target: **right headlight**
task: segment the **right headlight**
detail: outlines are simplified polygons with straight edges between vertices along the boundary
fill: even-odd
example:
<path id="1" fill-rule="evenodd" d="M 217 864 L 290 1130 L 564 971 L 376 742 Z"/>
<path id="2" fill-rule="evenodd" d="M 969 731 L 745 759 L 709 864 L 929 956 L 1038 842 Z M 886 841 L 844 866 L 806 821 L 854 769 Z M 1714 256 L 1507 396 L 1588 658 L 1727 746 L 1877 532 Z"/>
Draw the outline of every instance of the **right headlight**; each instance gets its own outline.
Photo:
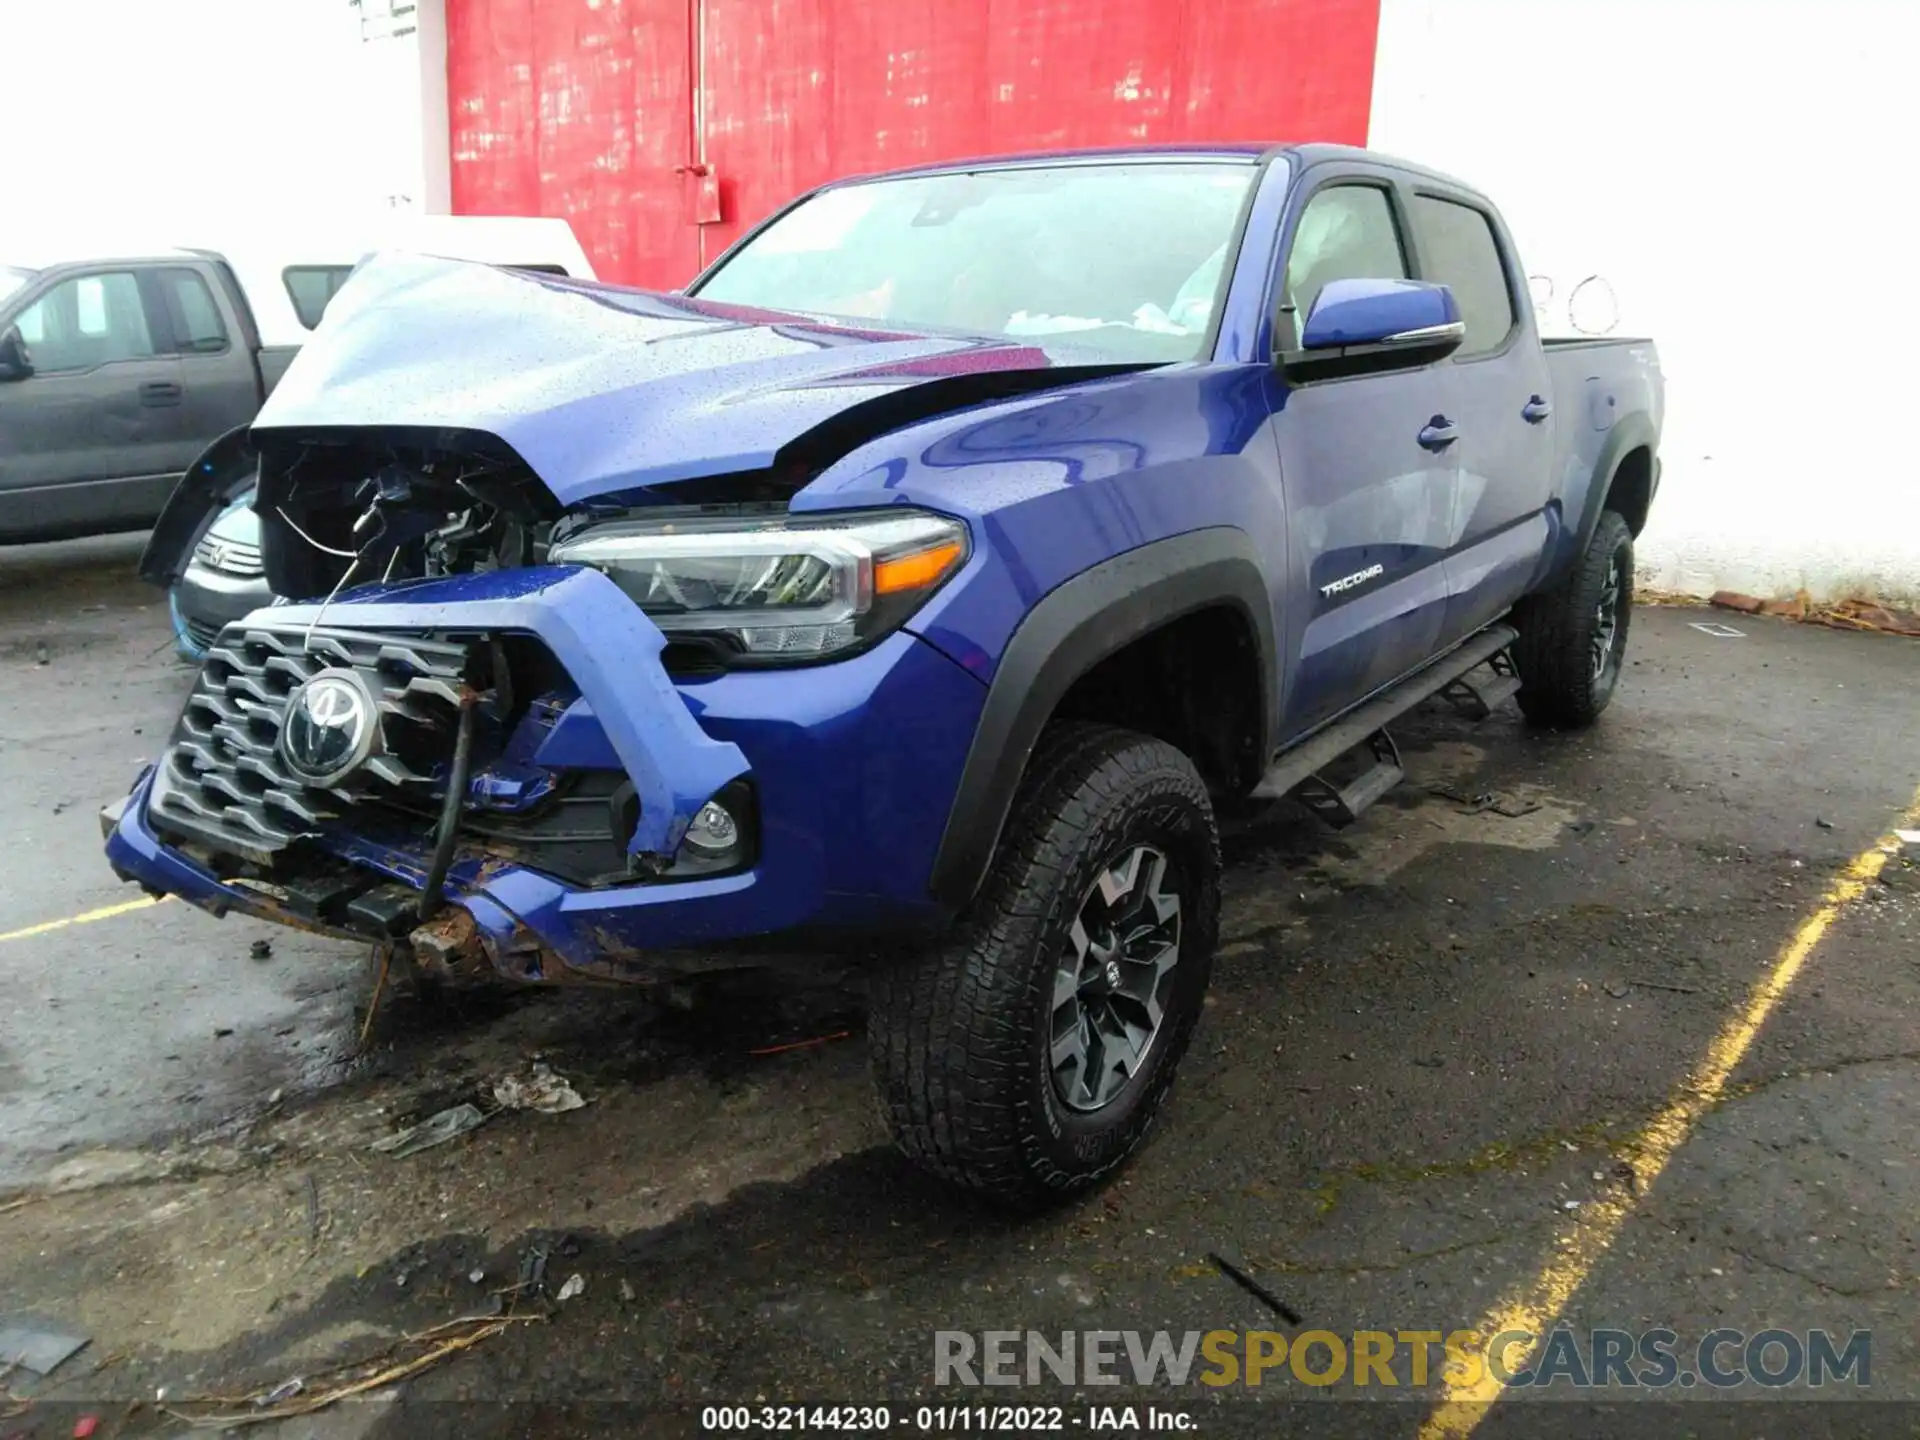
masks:
<path id="1" fill-rule="evenodd" d="M 864 647 L 897 627 L 965 562 L 969 531 L 957 520 L 919 510 L 893 509 L 833 515 L 778 515 L 756 522 L 730 517 L 623 519 L 589 525 L 555 543 L 547 553 L 550 563 L 583 565 L 601 571 L 627 592 L 669 637 L 717 642 L 744 663 L 781 663 L 827 658 Z"/>

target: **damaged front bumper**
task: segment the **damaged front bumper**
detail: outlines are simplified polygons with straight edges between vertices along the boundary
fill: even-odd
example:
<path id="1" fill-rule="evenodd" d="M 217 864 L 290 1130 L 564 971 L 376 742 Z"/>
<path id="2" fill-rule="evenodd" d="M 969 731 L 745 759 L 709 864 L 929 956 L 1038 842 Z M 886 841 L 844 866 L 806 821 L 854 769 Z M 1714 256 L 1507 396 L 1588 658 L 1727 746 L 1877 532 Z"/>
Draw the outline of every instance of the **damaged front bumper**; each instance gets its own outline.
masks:
<path id="1" fill-rule="evenodd" d="M 858 658 L 802 670 L 728 674 L 679 688 L 661 664 L 662 634 L 611 580 L 586 569 L 543 567 L 403 585 L 341 598 L 329 606 L 275 606 L 224 633 L 168 751 L 102 819 L 109 861 L 121 877 L 220 915 L 233 911 L 329 935 L 406 942 L 428 969 L 486 967 L 516 981 L 652 979 L 672 953 L 870 912 L 892 917 L 928 908 L 924 883 L 945 811 L 910 803 L 956 781 L 985 690 L 920 639 L 899 633 Z M 268 751 L 292 686 L 319 664 L 381 664 L 374 690 L 383 713 L 401 713 L 446 680 L 409 678 L 409 656 L 507 635 L 538 643 L 566 680 L 561 693 L 542 696 L 533 744 L 515 737 L 466 790 L 471 806 L 521 787 L 533 793 L 553 775 L 624 774 L 636 803 L 625 874 L 561 875 L 498 840 L 463 835 L 445 875 L 446 909 L 422 926 L 418 903 L 432 863 L 430 825 L 382 829 L 330 811 L 333 792 L 287 791 L 285 765 Z M 747 787 L 760 846 L 747 865 L 730 873 L 685 875 L 675 861 L 693 818 L 710 799 Z M 897 720 L 881 720 L 905 695 L 936 703 L 935 717 L 902 745 Z M 380 779 L 397 772 L 429 796 L 434 780 L 390 756 Z M 314 625 L 316 657 L 294 644 Z M 256 659 L 237 667 L 239 646 Z M 281 831 L 303 814 L 296 836 Z"/>
<path id="2" fill-rule="evenodd" d="M 287 881 L 218 876 L 206 864 L 159 838 L 147 817 L 154 771 L 146 770 L 126 799 L 102 814 L 103 827 L 112 819 L 106 854 L 116 874 L 156 895 L 171 894 L 220 918 L 234 912 L 323 935 L 346 939 L 408 942 L 424 970 L 471 976 L 482 964 L 505 979 L 537 984 L 574 978 L 625 981 L 654 978 L 662 954 L 737 935 L 759 877 L 751 871 L 716 878 L 588 891 L 577 889 L 524 866 L 457 858 L 446 878 L 448 909 L 422 926 L 411 923 L 426 863 L 419 852 L 346 842 L 336 851 L 346 864 Z"/>

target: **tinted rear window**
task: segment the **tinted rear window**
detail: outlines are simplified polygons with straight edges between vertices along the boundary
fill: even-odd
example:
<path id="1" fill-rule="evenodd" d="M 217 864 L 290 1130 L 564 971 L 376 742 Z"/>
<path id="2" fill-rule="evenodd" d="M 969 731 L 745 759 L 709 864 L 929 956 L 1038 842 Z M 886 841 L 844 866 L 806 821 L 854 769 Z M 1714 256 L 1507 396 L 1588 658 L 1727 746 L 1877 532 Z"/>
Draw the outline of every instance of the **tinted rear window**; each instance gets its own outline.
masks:
<path id="1" fill-rule="evenodd" d="M 1511 293 L 1489 216 L 1470 206 L 1429 196 L 1416 196 L 1413 203 L 1414 223 L 1420 244 L 1424 278 L 1450 286 L 1466 326 L 1466 337 L 1458 353 L 1465 357 L 1499 349 L 1512 330 L 1516 317 Z"/>

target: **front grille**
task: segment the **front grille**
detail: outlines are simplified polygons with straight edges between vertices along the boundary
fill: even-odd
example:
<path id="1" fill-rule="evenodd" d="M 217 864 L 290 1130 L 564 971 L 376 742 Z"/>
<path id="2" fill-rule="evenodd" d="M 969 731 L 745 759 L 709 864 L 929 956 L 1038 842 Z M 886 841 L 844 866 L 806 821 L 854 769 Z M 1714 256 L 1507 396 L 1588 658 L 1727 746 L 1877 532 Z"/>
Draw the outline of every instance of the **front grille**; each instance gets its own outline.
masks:
<path id="1" fill-rule="evenodd" d="M 442 787 L 468 661 L 467 642 L 391 632 L 290 628 L 240 622 L 227 626 L 213 642 L 156 776 L 150 812 L 155 823 L 173 836 L 263 863 L 365 800 L 420 803 Z M 385 748 L 333 790 L 309 786 L 289 772 L 277 748 L 291 692 L 324 667 L 352 667 L 366 678 L 377 699 Z"/>
<path id="2" fill-rule="evenodd" d="M 209 534 L 197 544 L 193 552 L 195 560 L 213 570 L 242 577 L 257 577 L 264 574 L 262 554 L 259 546 L 224 540 Z"/>

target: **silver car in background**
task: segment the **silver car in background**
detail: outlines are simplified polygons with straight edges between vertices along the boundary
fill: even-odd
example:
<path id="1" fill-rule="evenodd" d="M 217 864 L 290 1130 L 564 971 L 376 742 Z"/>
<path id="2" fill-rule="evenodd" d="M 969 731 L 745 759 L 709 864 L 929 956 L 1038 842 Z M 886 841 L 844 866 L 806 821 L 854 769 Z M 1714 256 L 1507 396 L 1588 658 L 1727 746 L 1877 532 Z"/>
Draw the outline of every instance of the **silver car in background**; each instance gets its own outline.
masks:
<path id="1" fill-rule="evenodd" d="M 195 546 L 189 563 L 168 597 L 177 647 L 183 658 L 198 662 L 224 626 L 272 603 L 275 598 L 264 576 L 258 519 L 251 507 L 252 491 L 222 513 Z"/>

